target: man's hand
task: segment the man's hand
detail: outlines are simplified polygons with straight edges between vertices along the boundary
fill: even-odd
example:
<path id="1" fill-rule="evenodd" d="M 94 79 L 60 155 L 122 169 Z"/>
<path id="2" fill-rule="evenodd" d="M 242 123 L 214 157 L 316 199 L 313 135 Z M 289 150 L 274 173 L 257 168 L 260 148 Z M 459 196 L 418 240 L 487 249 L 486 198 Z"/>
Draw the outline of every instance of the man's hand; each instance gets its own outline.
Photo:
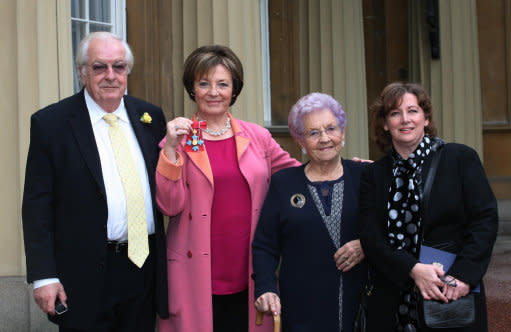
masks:
<path id="1" fill-rule="evenodd" d="M 42 311 L 51 315 L 55 315 L 55 302 L 57 298 L 66 306 L 67 297 L 62 284 L 60 283 L 53 283 L 34 289 L 34 298 L 36 302 L 42 310 Z"/>

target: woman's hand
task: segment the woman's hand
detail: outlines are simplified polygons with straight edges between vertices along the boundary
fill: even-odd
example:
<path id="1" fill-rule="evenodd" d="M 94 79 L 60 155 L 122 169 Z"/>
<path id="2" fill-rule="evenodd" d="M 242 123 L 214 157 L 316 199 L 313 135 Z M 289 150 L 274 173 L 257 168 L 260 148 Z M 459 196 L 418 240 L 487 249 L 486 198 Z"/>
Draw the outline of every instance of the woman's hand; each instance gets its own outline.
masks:
<path id="1" fill-rule="evenodd" d="M 346 272 L 350 270 L 364 259 L 365 255 L 364 253 L 359 238 L 346 243 L 342 247 L 338 249 L 334 255 L 334 258 L 337 268 L 343 272 Z"/>
<path id="2" fill-rule="evenodd" d="M 281 312 L 281 306 L 280 299 L 278 295 L 272 292 L 267 292 L 263 294 L 255 301 L 255 306 L 258 311 L 261 312 L 265 312 L 274 315 L 280 314 Z"/>
<path id="3" fill-rule="evenodd" d="M 451 276 L 444 277 L 444 285 L 442 293 L 449 301 L 454 301 L 468 294 L 470 290 L 470 286 L 462 281 Z"/>
<path id="4" fill-rule="evenodd" d="M 357 162 L 373 163 L 375 161 L 367 159 L 362 159 L 358 157 L 354 157 L 353 156 L 352 161 Z"/>
<path id="5" fill-rule="evenodd" d="M 429 300 L 433 299 L 444 302 L 448 302 L 448 298 L 442 293 L 441 289 L 443 288 L 444 284 L 441 278 L 445 275 L 442 268 L 431 264 L 426 264 L 418 263 L 411 269 L 410 275 L 414 280 L 416 285 L 419 289 L 424 299 Z"/>
<path id="6" fill-rule="evenodd" d="M 166 140 L 165 144 L 163 148 L 164 152 L 167 157 L 171 162 L 175 163 L 177 162 L 176 149 L 179 144 L 182 140 L 184 135 L 186 135 L 191 131 L 193 122 L 189 119 L 182 117 L 178 117 L 167 123 L 167 127 Z"/>

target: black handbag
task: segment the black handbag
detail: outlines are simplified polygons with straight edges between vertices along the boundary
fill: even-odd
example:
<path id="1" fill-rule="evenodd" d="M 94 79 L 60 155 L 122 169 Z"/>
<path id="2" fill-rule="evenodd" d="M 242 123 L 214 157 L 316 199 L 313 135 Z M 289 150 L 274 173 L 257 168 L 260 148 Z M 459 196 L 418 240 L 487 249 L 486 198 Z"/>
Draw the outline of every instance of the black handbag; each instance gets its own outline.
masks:
<path id="1" fill-rule="evenodd" d="M 367 283 L 363 292 L 362 291 L 359 307 L 355 319 L 353 323 L 353 332 L 366 332 L 367 326 L 367 314 L 368 298 L 371 294 L 373 289 L 373 285 L 369 271 L 368 272 L 368 278 Z"/>
<path id="2" fill-rule="evenodd" d="M 367 323 L 367 300 L 365 296 L 364 297 L 365 293 L 361 296 L 361 300 L 359 306 L 353 325 L 353 332 L 364 332 L 366 331 Z"/>
<path id="3" fill-rule="evenodd" d="M 460 328 L 469 326 L 475 322 L 475 306 L 474 293 L 470 293 L 466 296 L 462 297 L 455 301 L 451 301 L 447 303 L 441 302 L 434 300 L 425 300 L 420 296 L 420 292 L 418 292 L 419 296 L 418 304 L 422 322 L 426 326 L 430 328 Z"/>
<path id="4" fill-rule="evenodd" d="M 416 288 L 418 303 L 418 312 L 422 324 L 430 328 L 455 328 L 466 327 L 472 324 L 475 319 L 475 305 L 474 294 L 471 293 L 455 301 L 451 301 L 447 303 L 441 302 L 434 300 L 425 300 Z M 443 150 L 440 148 L 433 157 L 431 166 L 427 176 L 422 197 L 424 218 L 428 210 L 429 196 L 441 154 Z M 423 240 L 423 235 L 421 231 L 421 244 Z"/>

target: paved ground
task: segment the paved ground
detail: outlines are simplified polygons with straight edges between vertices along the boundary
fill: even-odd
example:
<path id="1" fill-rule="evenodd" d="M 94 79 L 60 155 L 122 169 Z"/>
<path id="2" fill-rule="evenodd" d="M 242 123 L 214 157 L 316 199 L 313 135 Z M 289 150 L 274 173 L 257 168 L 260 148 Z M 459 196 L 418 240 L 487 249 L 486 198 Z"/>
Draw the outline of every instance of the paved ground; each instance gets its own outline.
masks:
<path id="1" fill-rule="evenodd" d="M 497 240 L 490 265 L 486 275 L 484 279 L 485 283 L 488 309 L 489 332 L 511 332 L 511 236 L 500 236 Z"/>

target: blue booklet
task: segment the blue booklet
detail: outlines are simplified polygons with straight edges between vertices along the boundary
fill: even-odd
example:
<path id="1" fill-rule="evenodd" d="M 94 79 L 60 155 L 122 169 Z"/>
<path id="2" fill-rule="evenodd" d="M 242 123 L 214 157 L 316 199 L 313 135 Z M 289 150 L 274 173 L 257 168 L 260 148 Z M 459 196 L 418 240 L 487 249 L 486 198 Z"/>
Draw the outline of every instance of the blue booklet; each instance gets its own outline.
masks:
<path id="1" fill-rule="evenodd" d="M 452 253 L 442 250 L 424 245 L 422 245 L 420 251 L 420 255 L 419 259 L 421 263 L 427 264 L 431 264 L 435 262 L 442 264 L 444 272 L 447 272 L 454 262 L 456 255 Z M 477 285 L 472 291 L 472 292 L 480 293 L 480 285 Z"/>

